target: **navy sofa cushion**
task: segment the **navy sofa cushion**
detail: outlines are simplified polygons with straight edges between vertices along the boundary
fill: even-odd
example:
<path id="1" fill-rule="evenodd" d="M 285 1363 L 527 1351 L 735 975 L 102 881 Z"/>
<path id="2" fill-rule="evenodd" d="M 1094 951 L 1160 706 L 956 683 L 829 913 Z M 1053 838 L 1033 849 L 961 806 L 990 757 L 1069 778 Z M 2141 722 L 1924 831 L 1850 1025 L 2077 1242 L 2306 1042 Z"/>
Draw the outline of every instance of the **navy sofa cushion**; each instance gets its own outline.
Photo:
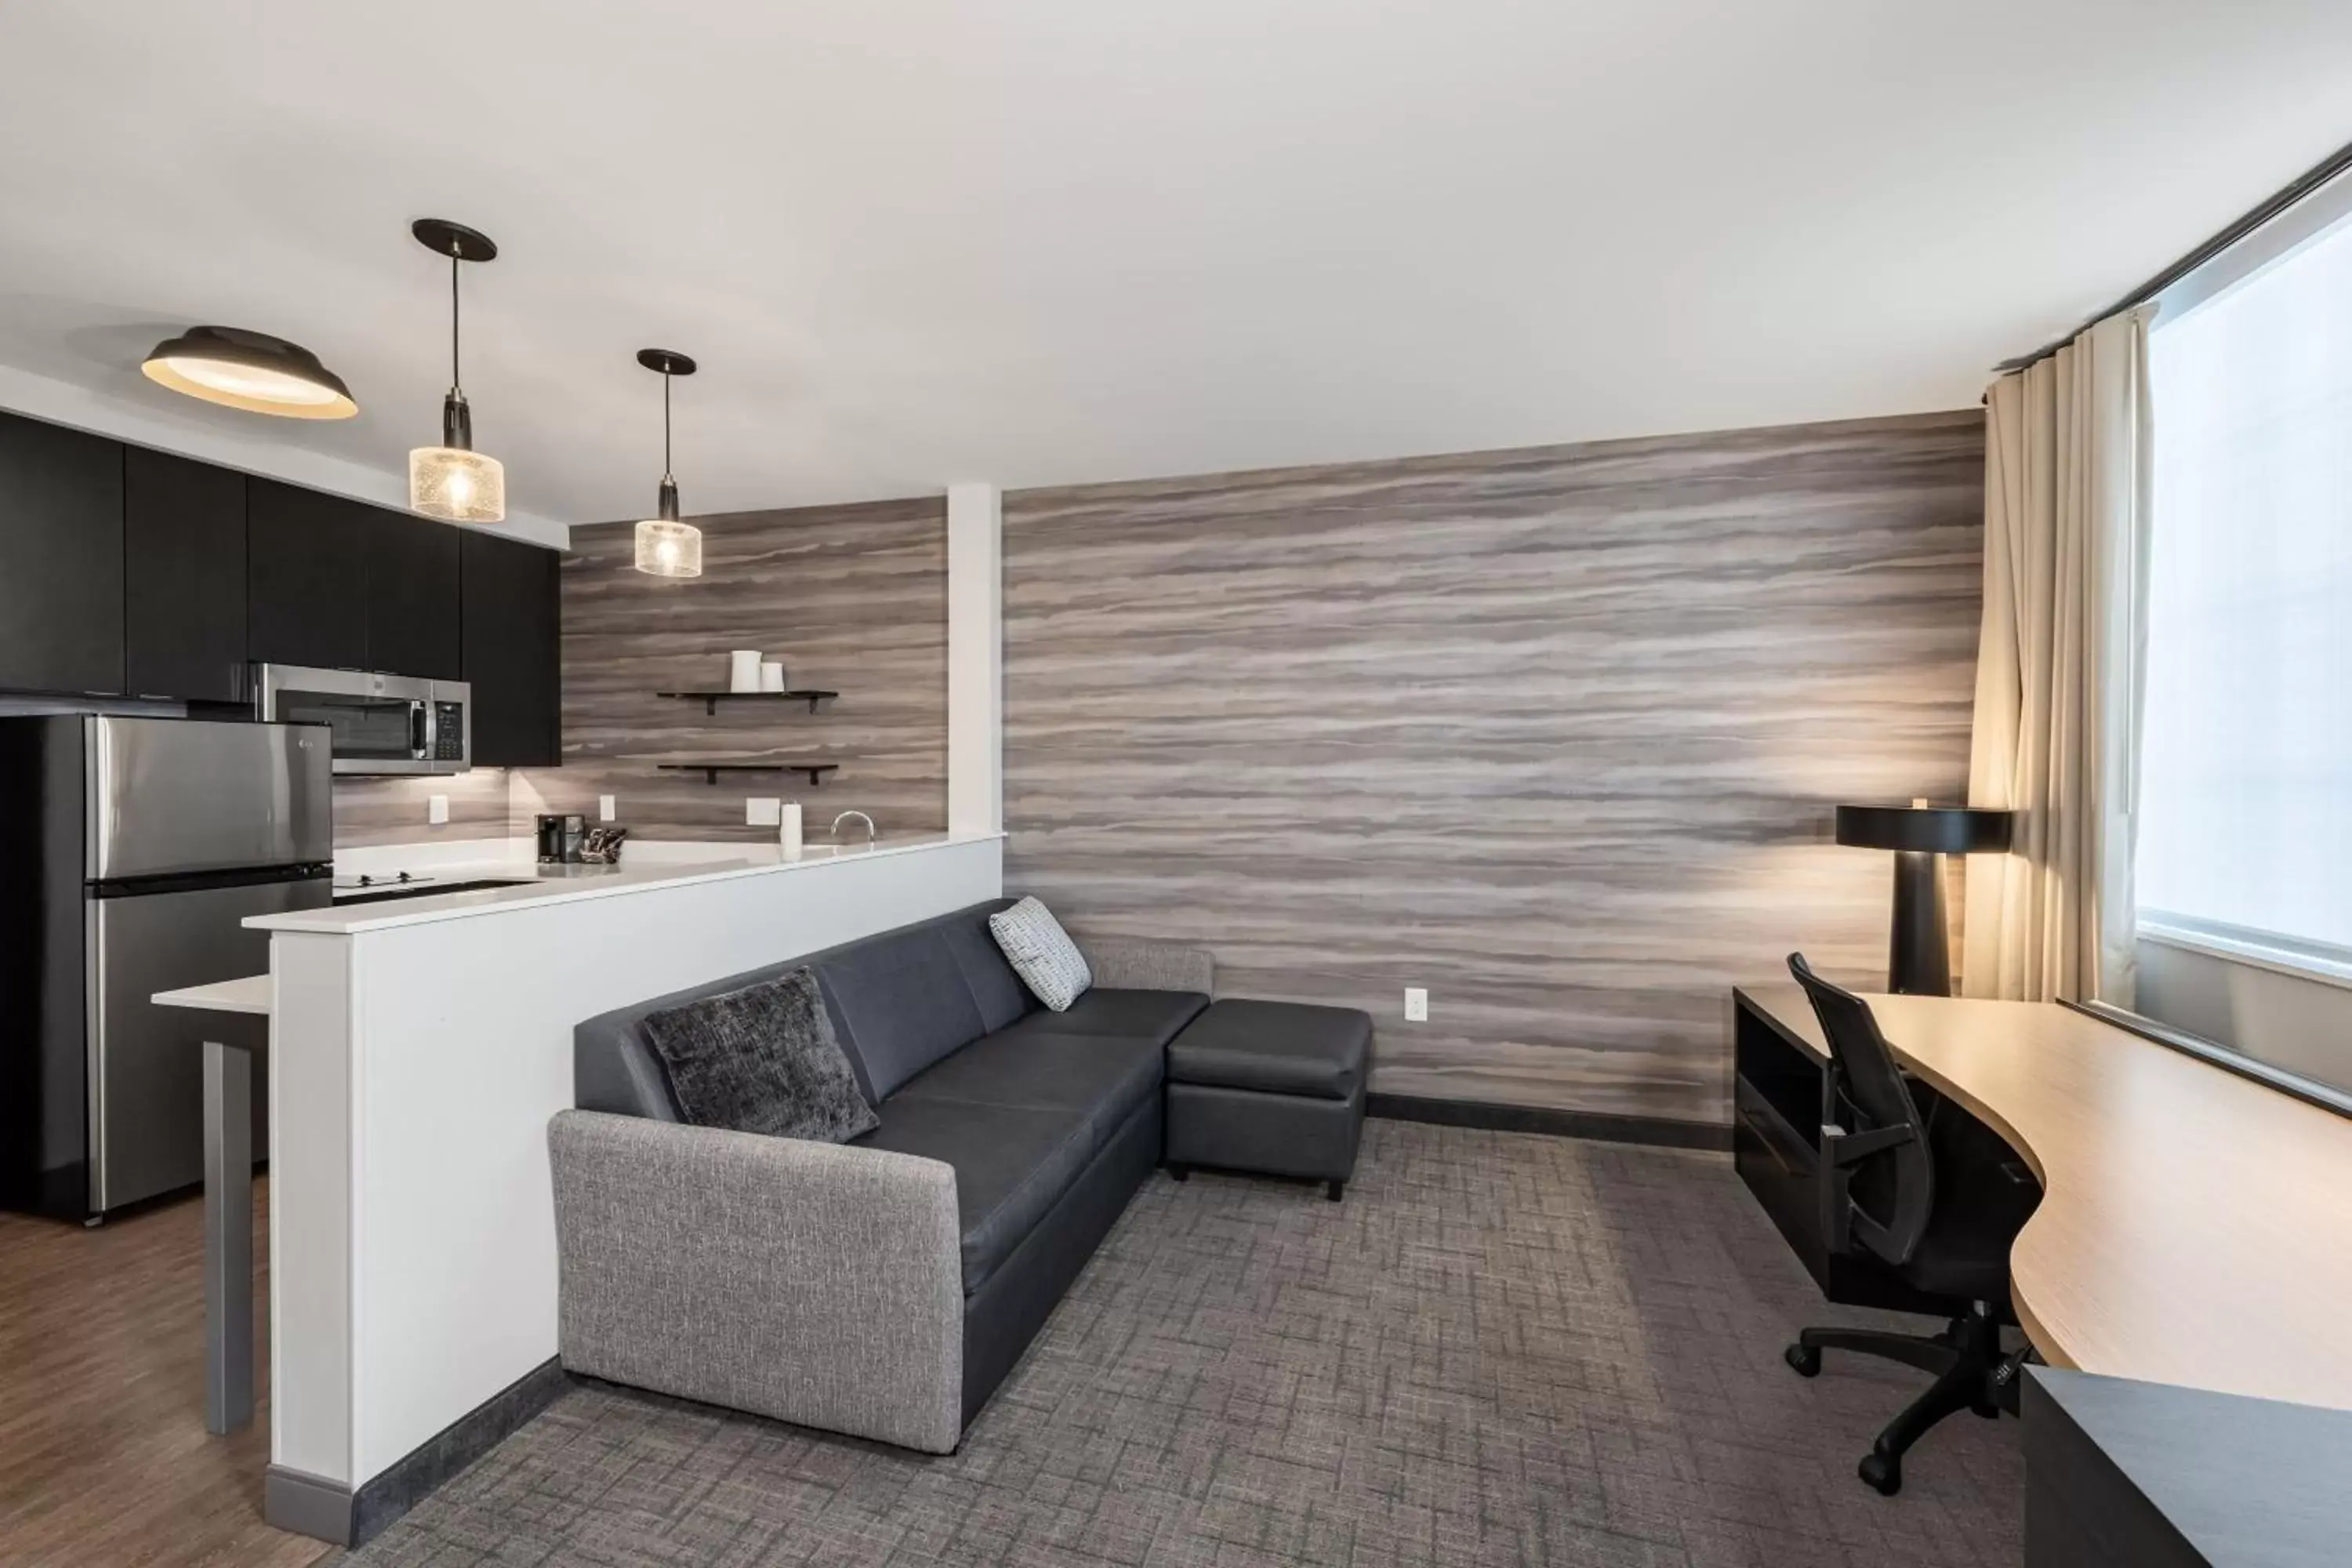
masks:
<path id="1" fill-rule="evenodd" d="M 1164 1047 L 1210 1005 L 1208 996 L 1194 993 L 1093 988 L 1079 996 L 1067 1010 L 1058 1013 L 1040 1007 L 1007 1029 L 1008 1034 L 1026 1037 L 1063 1035 L 1131 1037 L 1149 1039 Z"/>
<path id="2" fill-rule="evenodd" d="M 988 925 L 988 918 L 1003 905 L 993 902 L 960 912 L 940 923 L 940 933 L 954 955 L 978 1008 L 985 1033 L 1006 1027 L 1036 1007 L 1034 1000 L 995 942 Z"/>
<path id="3" fill-rule="evenodd" d="M 1087 1121 L 1098 1149 L 1138 1108 L 1157 1099 L 1164 1077 L 1162 1049 L 1153 1041 L 1131 1037 L 1033 1036 L 1024 1038 L 1011 1030 L 985 1037 L 942 1061 L 904 1086 L 895 1100 L 916 1099 L 1072 1111 Z"/>
<path id="4" fill-rule="evenodd" d="M 1225 998 L 1213 1004 L 1167 1050 L 1167 1077 L 1171 1082 L 1348 1101 L 1368 1082 L 1372 1026 L 1369 1016 L 1360 1010 L 1311 1005 Z"/>
<path id="5" fill-rule="evenodd" d="M 986 1104 L 900 1094 L 879 1107 L 880 1127 L 852 1143 L 943 1161 L 955 1168 L 964 1290 L 967 1295 L 982 1287 L 1092 1162 L 1097 1145 L 1090 1119 L 1079 1110 Z"/>
<path id="6" fill-rule="evenodd" d="M 943 935 L 930 927 L 920 927 L 848 948 L 813 965 L 846 1029 L 846 1037 L 864 1068 L 868 1099 L 878 1104 L 908 1079 L 986 1032 L 962 971 Z"/>

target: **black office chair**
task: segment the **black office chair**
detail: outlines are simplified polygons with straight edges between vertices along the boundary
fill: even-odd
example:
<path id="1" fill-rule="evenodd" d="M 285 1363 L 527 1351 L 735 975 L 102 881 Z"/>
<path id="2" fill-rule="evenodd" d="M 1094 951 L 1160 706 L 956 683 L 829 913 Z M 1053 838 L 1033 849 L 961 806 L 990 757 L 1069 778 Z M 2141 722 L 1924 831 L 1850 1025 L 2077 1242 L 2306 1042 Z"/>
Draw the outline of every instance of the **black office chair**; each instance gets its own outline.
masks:
<path id="1" fill-rule="evenodd" d="M 2015 1237 L 2040 1200 L 2039 1185 L 1995 1133 L 1902 1071 L 1864 1001 L 1815 975 L 1801 954 L 1790 954 L 1788 965 L 1812 1002 L 1831 1050 L 1830 1079 L 1836 1121 L 1822 1130 L 1822 1211 L 1826 1242 L 1832 1254 L 1851 1254 L 1857 1246 L 1916 1291 L 1949 1300 L 1955 1315 L 1944 1331 L 1930 1337 L 1845 1328 L 1808 1328 L 1785 1353 L 1789 1364 L 1804 1377 L 1818 1375 L 1822 1350 L 1838 1349 L 1893 1360 L 1935 1374 L 1936 1382 L 1885 1427 L 1857 1469 L 1863 1480 L 1885 1495 L 1900 1490 L 1902 1457 L 1937 1422 L 1965 1408 L 1990 1418 L 2014 1405 L 2014 1379 L 2023 1353 L 2003 1354 L 2000 1327 L 2014 1321 L 2009 1300 L 2008 1257 Z"/>

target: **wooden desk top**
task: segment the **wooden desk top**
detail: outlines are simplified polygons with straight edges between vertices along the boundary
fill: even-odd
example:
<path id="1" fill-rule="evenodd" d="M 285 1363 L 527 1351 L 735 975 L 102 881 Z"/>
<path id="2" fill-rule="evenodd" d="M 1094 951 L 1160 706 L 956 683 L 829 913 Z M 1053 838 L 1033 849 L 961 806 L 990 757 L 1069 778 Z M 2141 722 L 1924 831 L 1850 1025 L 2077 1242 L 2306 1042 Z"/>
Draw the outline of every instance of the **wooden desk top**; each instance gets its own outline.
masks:
<path id="1" fill-rule="evenodd" d="M 2034 1345 L 2050 1363 L 2084 1372 L 2352 1410 L 2352 1121 L 2057 1005 L 1874 994 L 1866 997 L 1886 1037 L 1905 1064 L 1992 1126 L 2038 1173 L 2045 1197 L 2011 1252 L 2012 1302 Z M 1793 984 L 1739 987 L 1741 996 L 1823 1057 L 1827 1045 L 1802 991 Z"/>

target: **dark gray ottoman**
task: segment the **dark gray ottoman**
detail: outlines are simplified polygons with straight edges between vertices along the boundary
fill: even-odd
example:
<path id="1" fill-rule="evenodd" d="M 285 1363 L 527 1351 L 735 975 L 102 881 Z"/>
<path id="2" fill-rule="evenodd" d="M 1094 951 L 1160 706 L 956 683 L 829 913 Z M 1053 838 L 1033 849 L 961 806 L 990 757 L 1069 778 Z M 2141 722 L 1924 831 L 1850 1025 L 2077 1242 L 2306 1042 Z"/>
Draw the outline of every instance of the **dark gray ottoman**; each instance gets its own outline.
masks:
<path id="1" fill-rule="evenodd" d="M 1182 1181 L 1192 1165 L 1325 1181 L 1328 1198 L 1338 1202 L 1354 1166 L 1364 1114 L 1372 1025 L 1360 1010 L 1276 1002 L 1223 999 L 1211 1005 L 1168 1046 L 1165 1159 L 1172 1175 Z"/>

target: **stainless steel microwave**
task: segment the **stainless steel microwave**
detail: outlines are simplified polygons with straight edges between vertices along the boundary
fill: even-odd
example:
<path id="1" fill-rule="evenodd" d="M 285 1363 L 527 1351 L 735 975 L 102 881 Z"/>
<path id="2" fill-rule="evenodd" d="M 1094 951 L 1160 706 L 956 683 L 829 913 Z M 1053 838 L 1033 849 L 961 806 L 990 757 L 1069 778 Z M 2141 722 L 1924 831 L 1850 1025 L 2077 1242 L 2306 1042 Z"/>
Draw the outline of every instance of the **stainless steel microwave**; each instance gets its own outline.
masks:
<path id="1" fill-rule="evenodd" d="M 469 683 L 358 671 L 262 664 L 255 667 L 256 717 L 267 721 L 321 724 L 331 731 L 331 770 L 338 774 L 376 775 L 457 773 L 470 769 L 471 709 Z"/>

